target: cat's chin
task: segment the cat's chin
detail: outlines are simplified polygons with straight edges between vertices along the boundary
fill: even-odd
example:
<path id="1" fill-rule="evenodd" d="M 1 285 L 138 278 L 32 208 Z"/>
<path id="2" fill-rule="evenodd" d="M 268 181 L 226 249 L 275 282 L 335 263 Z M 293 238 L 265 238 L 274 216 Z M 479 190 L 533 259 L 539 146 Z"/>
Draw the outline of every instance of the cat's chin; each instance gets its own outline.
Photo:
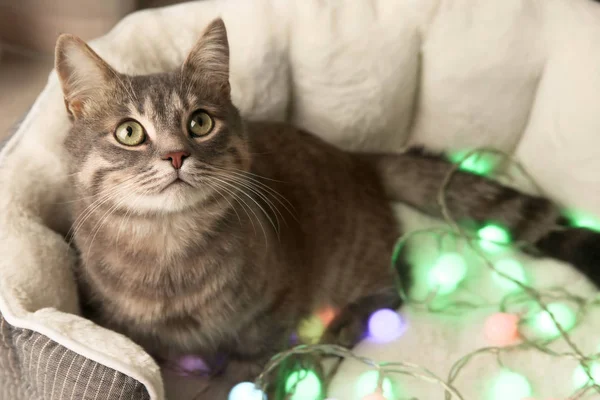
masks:
<path id="1" fill-rule="evenodd" d="M 150 195 L 140 195 L 130 202 L 133 207 L 133 211 L 140 214 L 161 214 L 181 212 L 199 205 L 209 198 L 210 194 L 191 186 L 184 182 L 175 182 L 159 193 Z"/>

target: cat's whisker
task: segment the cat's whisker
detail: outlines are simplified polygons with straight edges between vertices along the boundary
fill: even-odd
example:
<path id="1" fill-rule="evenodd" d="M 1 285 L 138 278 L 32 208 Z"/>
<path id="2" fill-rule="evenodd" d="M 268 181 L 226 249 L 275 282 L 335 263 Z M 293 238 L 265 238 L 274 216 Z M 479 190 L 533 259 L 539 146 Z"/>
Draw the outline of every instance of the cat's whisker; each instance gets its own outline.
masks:
<path id="1" fill-rule="evenodd" d="M 230 179 L 231 177 L 220 175 L 214 175 L 223 178 L 222 182 L 227 183 L 233 187 L 238 187 L 240 192 L 252 200 L 260 209 L 271 224 L 276 233 L 279 235 L 279 223 L 275 224 L 275 223 L 269 214 L 259 202 L 250 194 L 253 194 L 260 197 L 259 194 L 250 187 L 247 186 L 245 182 L 236 182 Z M 278 217 L 275 215 L 276 219 Z"/>
<path id="2" fill-rule="evenodd" d="M 268 185 L 251 176 L 248 176 L 241 172 L 233 170 L 226 170 L 227 172 L 240 177 L 251 181 L 265 190 L 269 192 L 274 196 L 286 202 L 290 207 L 294 208 L 294 207 L 285 196 L 284 196 Z"/>
<path id="3" fill-rule="evenodd" d="M 213 167 L 215 168 L 241 177 L 245 179 L 248 179 L 254 182 L 279 199 L 280 203 L 283 200 L 296 212 L 295 208 L 291 202 L 284 196 L 269 186 L 252 177 L 261 178 L 267 180 L 271 180 L 277 182 L 284 182 L 264 177 L 260 175 L 245 171 L 233 168 L 230 169 L 218 167 Z M 292 213 L 290 209 L 282 203 L 286 210 L 295 217 L 294 213 Z"/>
<path id="4" fill-rule="evenodd" d="M 147 191 L 147 193 L 151 193 L 155 194 L 160 192 L 160 191 L 166 187 L 164 179 L 161 178 L 153 181 L 151 186 L 145 188 Z"/>
<path id="5" fill-rule="evenodd" d="M 263 176 L 259 174 L 253 173 L 249 171 L 244 170 L 235 168 L 230 168 L 220 167 L 213 165 L 209 165 L 209 167 L 216 169 L 217 169 L 228 172 L 236 172 L 241 175 L 245 177 L 247 176 L 251 176 L 269 181 L 281 183 L 286 183 L 283 181 Z"/>
<path id="6" fill-rule="evenodd" d="M 97 200 L 93 202 L 87 207 L 81 213 L 73 223 L 66 235 L 67 239 L 70 234 L 73 239 L 79 231 L 83 226 L 87 220 L 96 210 L 109 201 L 118 196 L 123 189 L 127 189 L 134 186 L 135 182 L 131 182 L 130 180 L 126 180 L 125 184 L 118 185 L 110 190 L 108 194 Z M 71 245 L 73 240 L 71 238 L 68 243 Z"/>
<path id="7" fill-rule="evenodd" d="M 93 213 L 97 209 L 105 203 L 109 201 L 118 194 L 118 190 L 114 189 L 111 192 L 105 195 L 101 198 L 93 202 L 84 209 L 75 220 L 71 225 L 71 227 L 67 233 L 65 237 L 74 237 L 85 222 Z M 68 242 L 71 244 L 71 241 Z"/>
<path id="8" fill-rule="evenodd" d="M 110 188 L 106 189 L 92 195 L 79 197 L 74 199 L 61 202 L 51 203 L 56 205 L 63 204 L 70 204 L 82 201 L 82 200 L 95 198 L 96 197 L 101 196 L 112 190 L 114 190 L 114 186 Z M 136 176 L 132 176 L 124 180 L 122 183 L 129 181 L 130 181 L 136 178 Z"/>
<path id="9" fill-rule="evenodd" d="M 271 201 L 257 188 L 252 186 L 249 182 L 229 176 L 223 174 L 219 176 L 224 179 L 229 179 L 232 183 L 240 186 L 248 190 L 256 195 L 259 199 L 263 200 L 273 213 L 274 217 L 276 218 L 277 226 L 277 230 L 278 232 L 280 227 L 279 216 L 281 216 L 283 220 L 283 216 Z"/>
<path id="10" fill-rule="evenodd" d="M 114 204 L 109 208 L 92 229 L 92 238 L 88 246 L 86 258 L 89 258 L 89 254 L 91 250 L 94 241 L 97 235 L 105 223 L 110 217 L 122 204 L 130 199 L 135 193 L 130 193 Z"/>
<path id="11" fill-rule="evenodd" d="M 232 174 L 237 178 L 236 181 L 242 181 L 246 184 L 250 185 L 254 185 L 254 189 L 260 190 L 264 200 L 270 202 L 270 201 L 265 198 L 267 194 L 269 195 L 282 206 L 283 206 L 288 213 L 298 222 L 295 208 L 284 196 L 280 194 L 276 191 L 268 186 L 249 177 L 244 176 L 241 174 Z M 276 208 L 276 210 L 285 222 L 286 220 L 280 210 Z M 234 179 L 229 175 L 230 171 L 223 169 L 218 169 L 220 170 L 228 172 L 228 178 Z M 284 201 L 292 207 L 293 211 L 284 203 Z"/>
<path id="12" fill-rule="evenodd" d="M 140 180 L 140 188 L 144 189 L 145 188 L 149 185 L 158 182 L 162 185 L 162 181 L 168 174 L 164 174 L 160 176 L 156 176 L 156 172 L 152 170 L 153 174 L 153 175 L 147 177 L 146 179 Z"/>
<path id="13" fill-rule="evenodd" d="M 279 219 L 279 215 L 285 223 L 285 218 L 276 206 L 268 198 L 265 194 L 260 191 L 260 189 L 254 186 L 250 182 L 234 177 L 229 176 L 222 174 L 219 176 L 224 179 L 229 179 L 233 183 L 237 185 L 241 186 L 255 194 L 262 200 L 263 200 L 273 213 L 277 223 L 276 233 L 277 233 L 279 237 L 281 226 Z"/>
<path id="14" fill-rule="evenodd" d="M 236 208 L 222 192 L 220 191 L 218 186 L 214 184 L 214 181 L 212 184 L 209 182 L 205 182 L 209 187 L 210 189 L 214 191 L 229 204 L 230 208 L 234 211 L 237 217 L 240 224 L 241 224 L 241 219 L 239 214 Z M 219 205 L 220 207 L 220 202 Z"/>
<path id="15" fill-rule="evenodd" d="M 255 188 L 262 191 L 263 193 L 271 195 L 276 200 L 285 206 L 285 204 L 283 204 L 281 198 L 287 202 L 291 205 L 285 197 L 274 190 L 267 185 L 263 184 L 260 182 L 256 181 L 250 177 L 246 177 L 234 175 L 234 177 L 237 181 L 241 181 L 253 186 Z"/>
<path id="16" fill-rule="evenodd" d="M 136 182 L 132 182 L 135 177 L 132 177 L 125 180 L 114 187 L 105 190 L 98 193 L 97 195 L 101 195 L 101 197 L 90 204 L 82 214 L 89 208 L 93 206 L 99 202 L 110 197 L 120 190 L 129 188 Z M 90 197 L 97 197 L 95 195 Z M 82 200 L 83 198 L 79 199 Z"/>
<path id="17" fill-rule="evenodd" d="M 117 231 L 117 235 L 115 241 L 115 246 L 119 246 L 118 245 L 120 238 L 121 233 L 128 224 L 131 216 L 133 213 L 134 208 L 135 210 L 135 204 L 140 201 L 138 196 L 138 200 L 128 208 L 119 225 L 119 229 Z"/>
<path id="18" fill-rule="evenodd" d="M 216 185 L 226 192 L 230 194 L 233 198 L 242 208 L 248 217 L 249 220 L 252 225 L 255 235 L 257 235 L 257 231 L 252 216 L 248 213 L 248 209 L 253 212 L 252 208 L 246 203 L 244 199 L 239 196 L 235 191 L 225 186 L 219 184 L 215 182 L 210 182 L 214 185 Z M 209 182 L 206 179 L 205 182 Z"/>
<path id="19" fill-rule="evenodd" d="M 265 216 L 270 222 L 275 230 L 275 227 L 273 222 L 264 209 L 255 199 L 241 188 L 237 187 L 231 183 L 227 181 L 221 179 L 215 176 L 211 176 L 220 182 L 225 185 L 234 189 L 237 189 L 240 193 L 244 195 L 253 202 L 262 210 Z M 268 243 L 268 237 L 266 231 L 262 222 L 252 207 L 248 206 L 250 210 L 255 216 L 263 232 L 266 243 Z"/>
<path id="20" fill-rule="evenodd" d="M 89 218 L 93 215 L 95 211 L 101 207 L 104 204 L 111 200 L 117 199 L 116 195 L 105 200 L 100 204 L 95 207 L 86 214 L 74 228 L 71 234 L 71 238 L 69 241 L 69 245 L 71 244 L 73 239 L 77 236 L 79 232 L 85 225 L 85 224 Z M 67 238 L 69 234 L 70 233 L 67 233 Z"/>
<path id="21" fill-rule="evenodd" d="M 115 242 L 116 247 L 117 246 L 120 238 L 120 235 L 122 231 L 124 226 L 127 227 L 135 209 L 137 204 L 141 199 L 141 198 L 149 193 L 149 191 L 144 191 L 141 195 L 140 194 L 134 202 L 134 203 L 129 206 L 127 212 L 126 210 L 125 216 L 121 219 L 121 223 L 118 230 L 117 235 Z"/>

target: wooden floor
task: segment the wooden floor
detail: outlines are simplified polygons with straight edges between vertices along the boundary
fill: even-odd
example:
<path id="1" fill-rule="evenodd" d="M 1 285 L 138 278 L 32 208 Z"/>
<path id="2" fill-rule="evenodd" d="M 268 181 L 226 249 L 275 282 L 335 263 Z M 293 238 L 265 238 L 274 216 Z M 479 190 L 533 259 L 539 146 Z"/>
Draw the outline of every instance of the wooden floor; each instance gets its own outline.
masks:
<path id="1" fill-rule="evenodd" d="M 12 131 L 15 125 L 25 114 L 45 85 L 53 64 L 53 59 L 51 55 L 44 55 L 14 51 L 3 49 L 0 55 L 0 142 Z"/>

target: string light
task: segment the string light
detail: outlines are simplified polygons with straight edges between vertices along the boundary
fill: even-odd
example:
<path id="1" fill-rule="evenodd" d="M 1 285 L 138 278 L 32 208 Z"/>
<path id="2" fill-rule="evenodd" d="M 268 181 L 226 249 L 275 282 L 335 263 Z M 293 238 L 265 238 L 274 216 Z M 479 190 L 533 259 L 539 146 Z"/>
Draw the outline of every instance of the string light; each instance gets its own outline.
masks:
<path id="1" fill-rule="evenodd" d="M 360 400 L 389 400 L 380 392 L 375 392 L 365 396 Z"/>
<path id="2" fill-rule="evenodd" d="M 516 343 L 519 339 L 519 334 L 518 327 L 519 317 L 516 315 L 505 313 L 497 313 L 492 315 L 486 320 L 484 330 L 486 338 L 494 345 L 499 346 L 507 346 Z"/>
<path id="3" fill-rule="evenodd" d="M 318 310 L 315 314 L 301 322 L 298 328 L 298 338 L 304 343 L 313 344 L 317 343 L 326 328 L 333 320 L 337 314 L 337 310 L 331 307 L 325 307 Z"/>
<path id="4" fill-rule="evenodd" d="M 537 399 L 532 397 L 529 397 L 521 399 L 522 400 L 539 400 Z M 543 400 L 560 400 L 558 399 L 553 398 L 550 398 L 546 399 Z"/>
<path id="5" fill-rule="evenodd" d="M 317 313 L 318 318 L 319 318 L 324 326 L 328 326 L 334 319 L 338 313 L 338 312 L 339 311 L 332 307 L 328 306 L 319 310 Z"/>
<path id="6" fill-rule="evenodd" d="M 467 269 L 466 263 L 463 257 L 457 253 L 446 253 L 441 255 L 429 272 L 428 283 L 431 290 L 443 295 L 453 292 L 466 275 Z"/>
<path id="7" fill-rule="evenodd" d="M 322 385 L 320 380 L 313 370 L 301 370 L 292 372 L 288 377 L 285 385 L 286 393 L 293 395 L 289 398 L 292 400 L 316 400 L 320 399 L 322 389 Z"/>
<path id="8" fill-rule="evenodd" d="M 567 218 L 569 219 L 572 226 L 581 228 L 585 228 L 596 231 L 596 232 L 600 232 L 600 220 L 593 216 L 578 211 L 570 210 L 564 213 Z"/>
<path id="9" fill-rule="evenodd" d="M 362 374 L 359 378 L 356 385 L 356 392 L 359 397 L 365 397 L 374 394 L 379 388 L 379 381 L 380 377 L 378 371 L 372 370 L 373 371 L 368 371 Z M 385 398 L 391 400 L 394 398 L 394 390 L 392 383 L 390 379 L 385 376 L 382 381 L 382 385 L 381 390 L 384 392 L 379 394 Z"/>
<path id="10" fill-rule="evenodd" d="M 507 244 L 511 243 L 511 238 L 510 234 L 507 230 L 500 226 L 496 224 L 489 224 L 479 229 L 478 234 L 480 241 L 480 246 L 485 250 L 491 253 L 495 253 L 505 248 Z"/>
<path id="11" fill-rule="evenodd" d="M 332 357 L 338 360 L 353 359 L 373 369 L 362 375 L 356 383 L 355 389 L 361 400 L 371 400 L 394 399 L 392 384 L 388 377 L 392 375 L 400 375 L 439 385 L 444 390 L 446 399 L 466 400 L 454 385 L 454 381 L 476 356 L 486 354 L 495 354 L 501 366 L 500 356 L 503 352 L 515 349 L 535 349 L 551 356 L 578 360 L 580 365 L 574 372 L 574 380 L 583 383 L 583 387 L 579 387 L 572 398 L 581 398 L 589 391 L 593 390 L 600 394 L 600 385 L 596 382 L 600 376 L 600 368 L 597 361 L 586 356 L 566 332 L 577 323 L 577 316 L 584 315 L 587 308 L 598 303 L 595 298 L 587 298 L 575 295 L 558 288 L 540 292 L 529 286 L 525 277 L 514 267 L 491 262 L 487 258 L 486 254 L 498 252 L 509 247 L 511 240 L 510 234 L 500 225 L 488 224 L 472 235 L 455 222 L 446 205 L 445 193 L 460 165 L 465 169 L 461 162 L 451 169 L 441 185 L 437 200 L 445 220 L 450 228 L 425 229 L 404 234 L 397 242 L 392 261 L 393 267 L 399 266 L 400 254 L 407 241 L 415 236 L 423 234 L 449 235 L 466 243 L 484 262 L 487 267 L 496 274 L 494 278 L 500 284 L 502 278 L 512 283 L 510 289 L 517 288 L 522 290 L 508 292 L 500 303 L 499 310 L 508 315 L 512 307 L 518 307 L 520 314 L 526 306 L 531 312 L 537 305 L 538 311 L 534 318 L 524 317 L 523 322 L 551 336 L 542 341 L 530 339 L 518 330 L 523 325 L 513 316 L 494 317 L 503 321 L 488 319 L 490 332 L 485 332 L 488 340 L 503 339 L 512 336 L 516 324 L 519 342 L 515 344 L 500 345 L 478 349 L 457 360 L 450 370 L 446 379 L 441 378 L 422 366 L 400 361 L 380 362 L 357 355 L 350 350 L 336 345 L 300 345 L 277 354 L 269 361 L 257 379 L 253 389 L 260 389 L 262 395 L 269 385 L 275 371 L 288 357 L 311 357 L 317 355 L 320 360 Z M 456 253 L 447 253 L 441 255 L 429 272 L 426 279 L 431 292 L 425 301 L 411 299 L 400 284 L 397 289 L 408 306 L 418 308 L 423 306 L 432 311 L 454 313 L 490 305 L 464 302 L 448 303 L 444 309 L 434 308 L 432 304 L 436 294 L 453 292 L 464 278 L 467 269 L 465 260 L 457 261 Z M 531 397 L 532 389 L 528 379 L 514 371 L 504 370 L 493 381 L 489 388 L 489 400 L 523 400 Z M 548 344 L 557 337 L 561 337 L 569 350 L 558 353 L 549 348 Z M 564 300 L 579 307 L 577 314 L 558 300 Z M 487 151 L 506 157 L 503 153 L 493 150 Z M 456 275 L 460 278 L 446 279 L 448 275 Z M 285 398 L 297 400 L 302 398 L 289 396 Z M 319 380 L 319 395 L 323 388 Z M 446 272 L 433 272 L 436 268 Z M 465 160 L 472 155 L 466 154 Z M 550 304 L 546 304 L 546 300 L 551 300 Z"/>
<path id="12" fill-rule="evenodd" d="M 486 176 L 490 174 L 494 168 L 494 164 L 492 160 L 484 155 L 474 154 L 467 156 L 465 151 L 461 151 L 453 153 L 449 156 L 450 161 L 454 163 L 459 165 L 460 170 L 468 172 L 479 175 Z"/>
<path id="13" fill-rule="evenodd" d="M 266 394 L 261 390 L 253 383 L 249 382 L 242 382 L 233 387 L 228 396 L 228 400 L 266 400 L 267 398 Z"/>
<path id="14" fill-rule="evenodd" d="M 543 337 L 548 338 L 552 338 L 560 335 L 560 331 L 554 320 L 559 323 L 564 331 L 568 331 L 572 329 L 576 322 L 576 316 L 572 310 L 567 305 L 560 303 L 552 303 L 547 305 L 547 311 L 543 310 L 537 314 L 534 320 L 534 326 Z"/>
<path id="15" fill-rule="evenodd" d="M 528 380 L 523 376 L 517 373 L 506 370 L 501 372 L 499 376 L 495 380 L 492 386 L 490 400 L 497 400 L 520 399 L 530 397 L 532 393 L 532 389 Z"/>
<path id="16" fill-rule="evenodd" d="M 301 322 L 298 328 L 298 336 L 300 340 L 304 343 L 313 344 L 318 342 L 321 336 L 325 329 L 325 326 L 322 321 L 318 316 L 314 315 L 306 319 Z"/>
<path id="17" fill-rule="evenodd" d="M 211 371 L 210 368 L 202 358 L 198 356 L 194 355 L 185 355 L 178 359 L 177 363 L 180 368 L 177 369 L 181 374 L 186 375 L 209 375 Z"/>
<path id="18" fill-rule="evenodd" d="M 381 309 L 371 315 L 368 322 L 369 335 L 375 342 L 386 343 L 392 341 L 398 338 L 402 335 L 406 328 L 405 324 L 401 316 L 396 311 L 388 309 Z"/>
<path id="19" fill-rule="evenodd" d="M 496 271 L 493 272 L 493 278 L 497 283 L 500 286 L 508 290 L 516 290 L 522 288 L 516 282 L 526 285 L 527 281 L 524 269 L 520 263 L 513 259 L 504 259 L 496 262 L 495 267 Z M 507 278 L 501 274 L 507 275 L 509 277 Z"/>
<path id="20" fill-rule="evenodd" d="M 582 365 L 578 365 L 575 370 L 573 374 L 573 384 L 575 389 L 579 389 L 587 385 L 590 381 L 589 377 L 584 369 Z M 600 384 L 600 363 L 595 362 L 590 365 L 590 374 L 592 378 L 594 384 Z"/>

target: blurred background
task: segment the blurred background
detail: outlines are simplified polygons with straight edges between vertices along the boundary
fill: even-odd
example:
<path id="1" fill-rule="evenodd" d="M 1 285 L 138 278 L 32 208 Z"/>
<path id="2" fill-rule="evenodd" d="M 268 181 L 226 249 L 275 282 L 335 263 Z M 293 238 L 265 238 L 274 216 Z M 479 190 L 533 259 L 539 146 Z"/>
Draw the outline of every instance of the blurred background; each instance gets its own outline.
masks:
<path id="1" fill-rule="evenodd" d="M 0 142 L 10 134 L 14 126 L 24 115 L 44 86 L 53 65 L 53 53 L 55 41 L 60 33 L 71 33 L 88 40 L 105 34 L 124 16 L 136 10 L 180 3 L 185 0 L 0 0 Z"/>

